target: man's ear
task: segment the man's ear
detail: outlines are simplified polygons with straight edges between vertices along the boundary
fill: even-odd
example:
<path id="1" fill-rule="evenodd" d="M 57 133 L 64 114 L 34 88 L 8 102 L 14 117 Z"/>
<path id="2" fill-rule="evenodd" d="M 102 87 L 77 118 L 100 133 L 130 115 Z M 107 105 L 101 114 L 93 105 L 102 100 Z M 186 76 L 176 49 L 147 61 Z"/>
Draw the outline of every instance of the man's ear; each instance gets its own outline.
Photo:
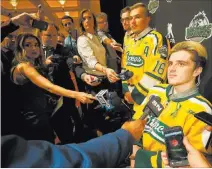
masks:
<path id="1" fill-rule="evenodd" d="M 196 77 L 202 73 L 203 69 L 202 67 L 197 67 L 194 71 L 193 76 Z"/>
<path id="2" fill-rule="evenodd" d="M 147 20 L 149 26 L 150 20 L 151 22 L 151 17 L 149 16 L 148 15 Z"/>

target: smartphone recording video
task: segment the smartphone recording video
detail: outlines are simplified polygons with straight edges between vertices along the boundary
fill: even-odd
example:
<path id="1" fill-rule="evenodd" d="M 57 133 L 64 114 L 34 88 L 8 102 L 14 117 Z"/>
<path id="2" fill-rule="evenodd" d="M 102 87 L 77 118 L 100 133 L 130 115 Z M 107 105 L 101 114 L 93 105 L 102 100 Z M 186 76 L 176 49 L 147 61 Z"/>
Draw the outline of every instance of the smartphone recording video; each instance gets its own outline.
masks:
<path id="1" fill-rule="evenodd" d="M 48 23 L 44 21 L 41 21 L 34 19 L 32 21 L 32 27 L 35 28 L 39 29 L 39 30 L 43 31 L 48 29 Z"/>
<path id="2" fill-rule="evenodd" d="M 175 126 L 177 127 L 173 127 L 165 129 L 164 128 L 164 133 L 166 146 L 167 154 L 169 162 L 169 165 L 172 167 L 180 167 L 189 165 L 187 158 L 187 151 L 183 143 L 183 137 L 184 137 L 182 128 L 179 126 Z"/>

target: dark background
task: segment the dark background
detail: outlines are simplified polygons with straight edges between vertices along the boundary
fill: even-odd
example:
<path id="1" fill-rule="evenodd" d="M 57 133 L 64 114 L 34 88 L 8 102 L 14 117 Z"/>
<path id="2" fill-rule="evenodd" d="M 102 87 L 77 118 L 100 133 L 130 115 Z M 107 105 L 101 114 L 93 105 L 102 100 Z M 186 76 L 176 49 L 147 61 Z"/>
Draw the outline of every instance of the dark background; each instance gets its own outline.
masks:
<path id="1" fill-rule="evenodd" d="M 196 15 L 200 12 L 204 11 L 210 23 L 212 23 L 212 0 L 172 0 L 171 4 L 164 0 L 159 0 L 159 7 L 156 12 L 152 16 L 151 27 L 155 28 L 161 33 L 165 36 L 167 33 L 167 24 L 172 22 L 172 29 L 174 37 L 176 43 L 185 40 L 185 30 L 189 25 L 191 21 L 194 17 Z M 101 11 L 108 14 L 109 28 L 112 35 L 116 41 L 122 43 L 123 41 L 124 33 L 120 21 L 120 12 L 124 7 L 132 5 L 136 3 L 141 2 L 148 6 L 149 0 L 100 0 Z M 210 37 L 209 39 L 205 39 L 202 43 L 207 49 L 208 55 L 208 61 L 207 66 L 204 77 L 202 78 L 200 88 L 201 93 L 203 94 L 207 92 L 212 91 L 212 86 L 207 84 L 207 90 L 205 87 L 209 80 L 212 76 L 212 38 Z"/>

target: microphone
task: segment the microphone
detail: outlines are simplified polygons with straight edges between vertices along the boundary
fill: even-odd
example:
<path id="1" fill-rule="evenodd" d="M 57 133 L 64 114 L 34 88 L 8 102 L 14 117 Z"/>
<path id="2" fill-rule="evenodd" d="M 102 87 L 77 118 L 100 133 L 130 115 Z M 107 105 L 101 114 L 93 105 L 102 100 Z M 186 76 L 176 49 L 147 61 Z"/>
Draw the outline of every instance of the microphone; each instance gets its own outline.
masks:
<path id="1" fill-rule="evenodd" d="M 106 111 L 109 111 L 114 109 L 115 108 L 116 108 L 121 105 L 122 101 L 121 99 L 115 91 L 113 92 L 108 92 L 108 89 L 104 89 L 106 90 L 101 90 L 100 92 L 95 95 L 95 98 L 96 96 L 98 102 L 100 103 L 101 107 L 106 109 Z"/>
<path id="2" fill-rule="evenodd" d="M 158 117 L 160 115 L 164 108 L 162 104 L 160 103 L 161 99 L 160 97 L 153 95 L 149 97 L 151 98 L 150 99 L 146 105 L 143 110 L 143 115 L 139 118 L 142 120 L 143 120 L 149 115 L 153 115 L 151 116 Z"/>
<path id="3" fill-rule="evenodd" d="M 132 71 L 127 70 L 125 71 L 124 71 L 119 74 L 118 75 L 118 76 L 120 79 L 126 81 L 124 80 L 128 80 L 134 75 Z"/>

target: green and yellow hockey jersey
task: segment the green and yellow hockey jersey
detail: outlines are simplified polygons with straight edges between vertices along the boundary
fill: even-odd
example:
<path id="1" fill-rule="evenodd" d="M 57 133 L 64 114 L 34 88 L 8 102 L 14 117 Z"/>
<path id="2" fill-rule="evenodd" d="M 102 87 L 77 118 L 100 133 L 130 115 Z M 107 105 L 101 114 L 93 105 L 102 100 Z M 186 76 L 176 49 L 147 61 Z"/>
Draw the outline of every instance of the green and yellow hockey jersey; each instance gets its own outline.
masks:
<path id="1" fill-rule="evenodd" d="M 146 125 L 144 131 L 142 142 L 143 148 L 140 152 L 140 156 L 149 154 L 149 158 L 144 162 L 139 162 L 140 164 L 136 166 L 141 168 L 144 164 L 146 168 L 151 166 L 156 167 L 161 167 L 160 154 L 158 151 L 165 151 L 164 135 L 163 132 L 164 128 L 176 126 L 181 126 L 183 130 L 184 134 L 188 139 L 191 144 L 198 150 L 202 152 L 212 154 L 212 148 L 210 144 L 209 145 L 211 132 L 205 130 L 206 124 L 194 117 L 194 114 L 203 111 L 212 114 L 212 104 L 198 93 L 198 92 L 192 95 L 182 98 L 174 99 L 170 100 L 169 94 L 173 86 L 170 85 L 165 84 L 161 84 L 154 87 L 149 91 L 148 95 L 145 99 L 142 104 L 134 115 L 132 119 L 138 119 L 143 115 L 143 110 L 151 95 L 155 95 L 161 98 L 161 103 L 164 108 L 159 117 L 148 116 Z M 140 160 L 142 161 L 142 156 Z"/>
<path id="2" fill-rule="evenodd" d="M 126 46 L 125 44 L 124 52 L 125 56 L 123 57 L 122 64 L 122 69 L 126 69 L 133 72 L 133 77 L 127 81 L 122 82 L 123 93 L 130 91 L 133 99 L 135 101 L 134 108 L 141 104 L 143 100 L 147 94 L 150 88 L 162 82 L 166 82 L 166 75 L 168 64 L 167 66 L 168 58 L 168 54 L 170 49 L 170 45 L 167 39 L 158 32 L 149 28 L 147 28 L 136 37 L 127 39 Z"/>
<path id="3" fill-rule="evenodd" d="M 126 64 L 126 59 L 127 61 L 126 56 L 126 52 L 129 45 L 127 44 L 129 43 L 131 38 L 132 38 L 133 34 L 132 32 L 128 32 L 130 33 L 126 32 L 124 37 L 123 50 L 121 62 L 121 67 L 124 68 L 125 68 Z"/>

